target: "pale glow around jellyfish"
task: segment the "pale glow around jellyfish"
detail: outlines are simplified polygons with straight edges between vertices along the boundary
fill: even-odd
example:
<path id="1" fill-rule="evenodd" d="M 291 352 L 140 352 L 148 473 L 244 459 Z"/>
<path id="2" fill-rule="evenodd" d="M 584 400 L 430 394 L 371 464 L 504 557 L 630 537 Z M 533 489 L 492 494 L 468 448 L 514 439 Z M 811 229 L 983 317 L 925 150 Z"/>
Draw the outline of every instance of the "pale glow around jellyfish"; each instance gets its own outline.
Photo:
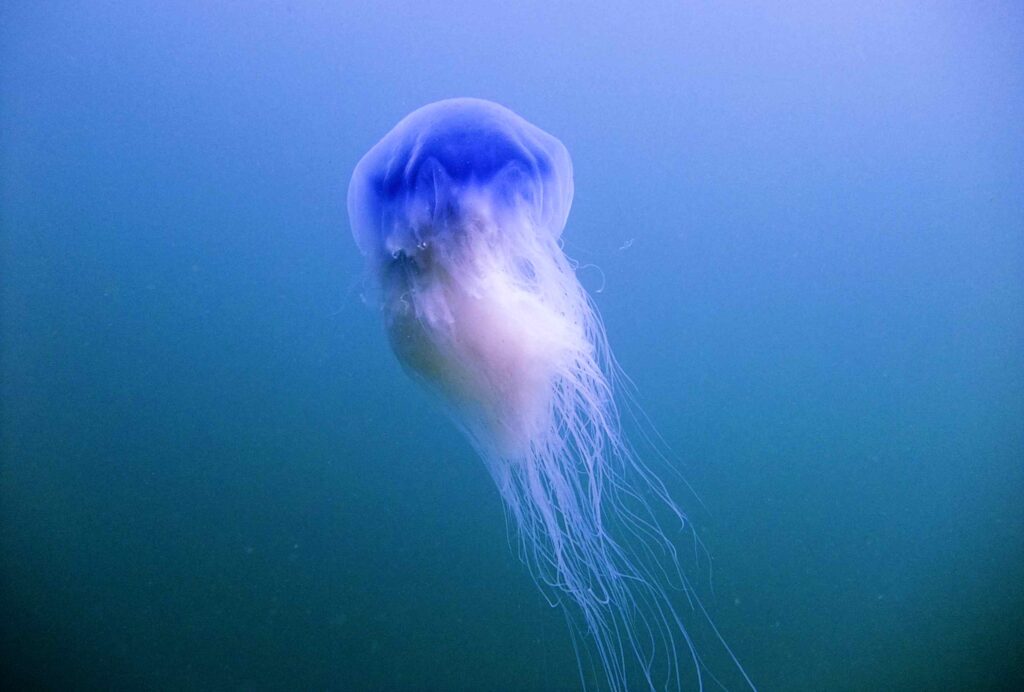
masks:
<path id="1" fill-rule="evenodd" d="M 680 522 L 683 518 L 660 482 L 623 439 L 613 392 L 615 369 L 601 321 L 559 243 L 573 197 L 572 163 L 563 143 L 498 104 L 464 97 L 430 104 L 407 116 L 361 159 L 353 173 L 348 195 L 348 209 L 355 240 L 380 284 L 382 313 L 393 350 L 408 372 L 437 394 L 484 460 L 513 519 L 522 557 L 551 601 L 565 604 L 570 624 L 601 673 L 601 684 L 612 690 L 680 688 L 688 669 L 702 688 L 706 670 L 669 595 L 673 581 L 689 598 L 687 609 L 707 618 L 680 572 L 674 547 L 665 536 L 645 498 L 655 498 Z"/>

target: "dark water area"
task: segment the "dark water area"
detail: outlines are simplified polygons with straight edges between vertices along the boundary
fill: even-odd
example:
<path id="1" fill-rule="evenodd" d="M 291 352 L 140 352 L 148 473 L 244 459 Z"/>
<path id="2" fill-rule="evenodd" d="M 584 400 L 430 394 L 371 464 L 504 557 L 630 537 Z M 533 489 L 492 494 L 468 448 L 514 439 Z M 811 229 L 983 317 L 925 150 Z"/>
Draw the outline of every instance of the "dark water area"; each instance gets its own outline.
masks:
<path id="1" fill-rule="evenodd" d="M 0 677 L 7 689 L 571 690 L 581 683 L 561 612 L 549 607 L 509 547 L 500 497 L 474 451 L 390 354 L 344 207 L 348 178 L 361 155 L 410 110 L 439 99 L 470 95 L 500 102 L 564 141 L 574 161 L 576 197 L 563 238 L 605 320 L 612 347 L 686 479 L 665 476 L 710 553 L 692 575 L 715 622 L 760 690 L 1011 690 L 1024 688 L 1024 12 L 1018 3 L 699 4 L 695 3 L 9 3 L 0 10 Z"/>

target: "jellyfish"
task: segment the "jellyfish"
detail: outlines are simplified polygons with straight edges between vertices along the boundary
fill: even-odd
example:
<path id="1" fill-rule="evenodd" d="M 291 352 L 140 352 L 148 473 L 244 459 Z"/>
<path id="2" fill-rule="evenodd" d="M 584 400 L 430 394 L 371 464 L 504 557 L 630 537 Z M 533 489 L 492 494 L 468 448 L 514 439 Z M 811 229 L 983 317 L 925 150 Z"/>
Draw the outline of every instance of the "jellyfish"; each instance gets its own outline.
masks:
<path id="1" fill-rule="evenodd" d="M 708 672 L 672 595 L 681 590 L 690 609 L 708 616 L 683 575 L 674 543 L 662 528 L 666 519 L 688 525 L 660 479 L 626 439 L 615 394 L 623 379 L 610 351 L 603 322 L 560 243 L 574 193 L 572 163 L 563 143 L 503 106 L 481 99 L 459 98 L 428 104 L 405 117 L 358 162 L 349 184 L 348 208 L 353 236 L 379 286 L 379 305 L 391 347 L 406 371 L 435 395 L 482 459 L 502 498 L 519 555 L 552 605 L 564 605 L 580 667 L 581 682 L 587 687 L 586 660 L 601 686 L 611 690 L 681 688 L 685 668 L 701 689 Z"/>

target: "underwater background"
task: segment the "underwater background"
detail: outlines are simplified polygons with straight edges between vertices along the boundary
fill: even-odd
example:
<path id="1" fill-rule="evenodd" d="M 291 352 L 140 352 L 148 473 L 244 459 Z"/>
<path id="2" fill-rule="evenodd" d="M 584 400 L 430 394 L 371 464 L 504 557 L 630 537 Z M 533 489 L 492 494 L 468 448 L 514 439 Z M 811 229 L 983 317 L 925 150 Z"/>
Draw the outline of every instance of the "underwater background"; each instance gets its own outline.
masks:
<path id="1" fill-rule="evenodd" d="M 509 548 L 499 494 L 469 445 L 391 355 L 344 209 L 349 177 L 357 160 L 407 112 L 443 97 L 476 96 L 500 102 L 563 141 L 574 159 L 576 197 L 563 238 L 604 318 L 613 349 L 687 480 L 665 476 L 708 550 L 692 575 L 714 620 L 760 690 L 1024 690 L 1024 7 L 1021 3 L 361 2 L 6 2 L 0 11 L 0 357 L 0 680 L 9 689 L 567 690 L 580 683 L 564 617 L 547 604 Z M 729 667 L 712 641 L 697 641 L 714 671 Z"/>

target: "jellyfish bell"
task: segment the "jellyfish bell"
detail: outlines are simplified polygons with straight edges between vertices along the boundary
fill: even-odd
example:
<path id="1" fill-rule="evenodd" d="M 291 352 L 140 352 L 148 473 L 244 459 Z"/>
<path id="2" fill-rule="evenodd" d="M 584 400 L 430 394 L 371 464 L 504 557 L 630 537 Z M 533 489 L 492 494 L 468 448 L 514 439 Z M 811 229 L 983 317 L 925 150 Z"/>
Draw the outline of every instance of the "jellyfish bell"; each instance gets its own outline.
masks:
<path id="1" fill-rule="evenodd" d="M 704 612 L 689 590 L 672 543 L 661 530 L 654 501 L 674 519 L 684 520 L 662 483 L 624 440 L 613 390 L 616 371 L 600 318 L 559 243 L 573 197 L 572 164 L 563 143 L 501 105 L 478 99 L 460 98 L 430 104 L 405 117 L 358 162 L 349 185 L 348 208 L 353 235 L 380 287 L 382 313 L 392 349 L 407 371 L 436 393 L 482 457 L 499 490 L 517 535 L 520 556 L 553 604 L 565 602 L 568 622 L 587 641 L 602 678 L 599 685 L 613 690 L 679 688 L 683 678 L 680 650 L 687 652 L 699 687 L 703 685 L 704 665 L 668 592 L 674 582 Z"/>
<path id="2" fill-rule="evenodd" d="M 580 315 L 569 314 L 582 295 L 556 243 L 567 217 L 573 193 L 571 164 L 567 151 L 558 140 L 499 105 L 476 99 L 455 99 L 423 107 L 400 122 L 357 166 L 350 188 L 349 205 L 355 239 L 381 281 L 385 319 L 392 345 L 401 362 L 435 389 L 460 413 L 478 443 L 506 455 L 521 453 L 539 434 L 551 402 L 551 382 L 560 363 L 587 344 Z"/>
<path id="3" fill-rule="evenodd" d="M 349 191 L 349 210 L 355 241 L 365 255 L 383 248 L 394 250 L 416 246 L 410 239 L 428 223 L 446 225 L 450 204 L 460 200 L 490 203 L 493 211 L 527 210 L 538 225 L 557 237 L 565 225 L 573 195 L 572 170 L 568 152 L 560 141 L 498 104 L 475 98 L 459 98 L 432 103 L 413 112 L 401 121 L 361 159 L 354 172 Z"/>

